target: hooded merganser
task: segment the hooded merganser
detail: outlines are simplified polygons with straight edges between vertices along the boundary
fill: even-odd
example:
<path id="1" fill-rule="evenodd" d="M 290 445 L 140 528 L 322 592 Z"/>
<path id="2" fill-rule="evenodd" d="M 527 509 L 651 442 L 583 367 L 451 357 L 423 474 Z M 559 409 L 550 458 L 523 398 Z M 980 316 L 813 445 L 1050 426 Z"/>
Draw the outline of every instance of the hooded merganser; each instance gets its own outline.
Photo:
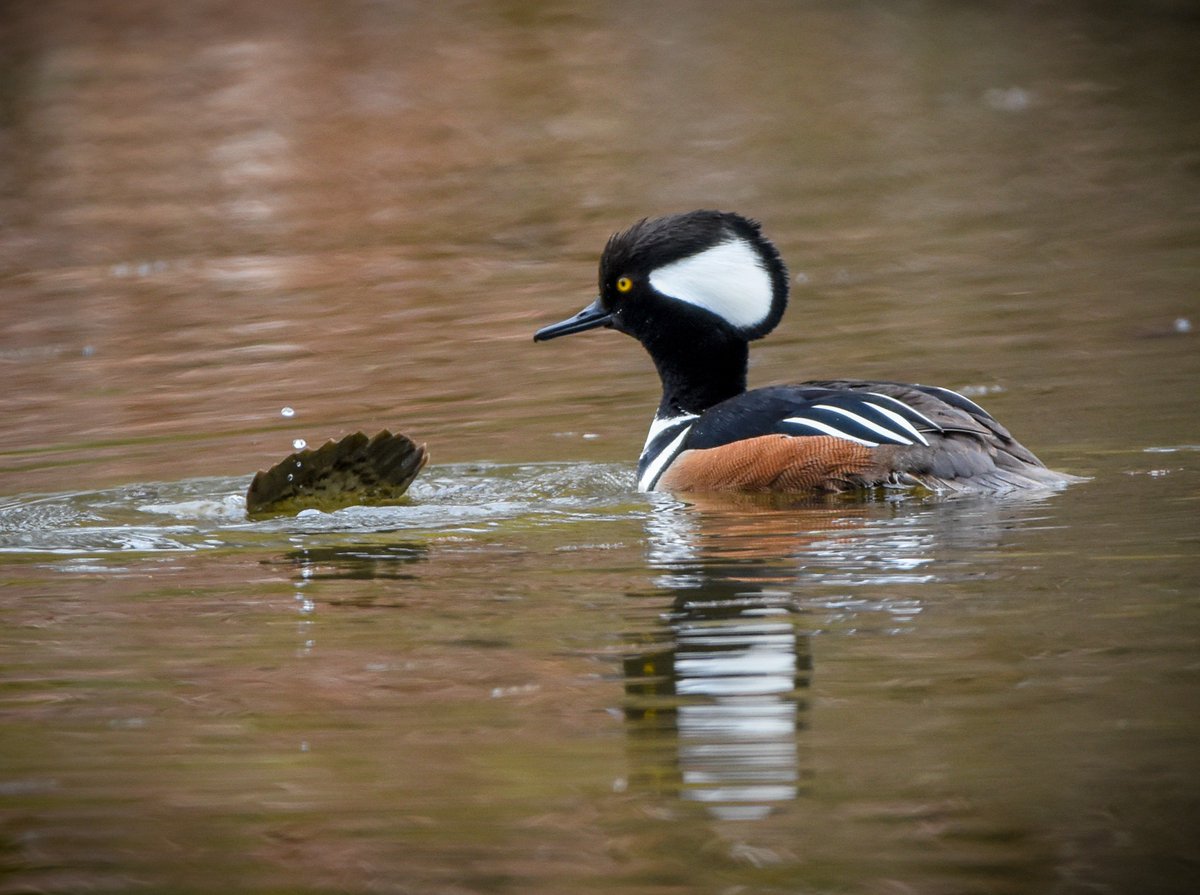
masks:
<path id="1" fill-rule="evenodd" d="M 1048 469 L 987 412 L 964 396 L 944 388 L 885 381 L 827 380 L 746 390 L 748 343 L 769 333 L 780 321 L 787 303 L 789 277 L 782 258 L 756 222 L 734 213 L 703 210 L 641 221 L 610 238 L 599 261 L 599 297 L 572 318 L 536 331 L 535 342 L 606 326 L 638 338 L 653 359 L 662 383 L 662 396 L 636 470 L 639 490 L 834 492 L 878 486 L 922 486 L 936 492 L 991 492 L 1060 486 L 1077 478 Z"/>

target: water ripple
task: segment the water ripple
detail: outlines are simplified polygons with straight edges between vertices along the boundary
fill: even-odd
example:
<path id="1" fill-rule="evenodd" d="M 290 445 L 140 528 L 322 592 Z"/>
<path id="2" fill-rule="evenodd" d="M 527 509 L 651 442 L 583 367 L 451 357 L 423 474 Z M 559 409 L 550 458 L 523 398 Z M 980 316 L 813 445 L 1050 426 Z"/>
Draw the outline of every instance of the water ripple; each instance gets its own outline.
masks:
<path id="1" fill-rule="evenodd" d="M 296 515 L 253 521 L 245 517 L 244 478 L 204 478 L 171 483 L 138 484 L 100 491 L 16 497 L 0 506 L 0 552 L 62 554 L 151 553 L 208 550 L 220 547 L 262 546 L 281 535 L 402 531 L 470 534 L 488 531 L 505 522 L 518 519 L 528 524 L 559 524 L 598 518 L 622 518 L 645 509 L 644 501 L 631 491 L 632 473 L 624 466 L 589 464 L 470 465 L 436 467 L 412 487 L 409 503 L 393 506 L 355 506 L 330 513 L 309 509 Z"/>

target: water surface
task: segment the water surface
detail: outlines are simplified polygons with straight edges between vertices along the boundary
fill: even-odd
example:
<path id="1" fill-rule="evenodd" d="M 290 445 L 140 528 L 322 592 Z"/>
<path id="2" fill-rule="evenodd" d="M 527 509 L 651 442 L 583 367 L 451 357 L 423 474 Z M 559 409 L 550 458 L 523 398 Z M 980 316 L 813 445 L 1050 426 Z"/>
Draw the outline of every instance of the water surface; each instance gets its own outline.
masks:
<path id="1" fill-rule="evenodd" d="M 1190 892 L 1200 871 L 1197 680 L 1200 464 L 1196 45 L 1198 22 L 1186 3 L 1138 7 L 789 4 L 186 4 L 11 3 L 0 16 L 0 657 L 0 891 L 615 892 Z M 793 270 L 793 304 L 780 329 L 754 348 L 752 382 L 856 375 L 944 384 L 979 400 L 1051 465 L 1091 478 L 1061 493 L 1003 500 L 674 499 L 635 493 L 632 468 L 658 395 L 652 367 L 634 342 L 605 331 L 534 347 L 531 332 L 590 301 L 603 240 L 638 217 L 710 205 L 758 216 Z M 386 426 L 428 443 L 434 459 L 404 505 L 249 522 L 241 498 L 251 473 L 308 442 Z"/>

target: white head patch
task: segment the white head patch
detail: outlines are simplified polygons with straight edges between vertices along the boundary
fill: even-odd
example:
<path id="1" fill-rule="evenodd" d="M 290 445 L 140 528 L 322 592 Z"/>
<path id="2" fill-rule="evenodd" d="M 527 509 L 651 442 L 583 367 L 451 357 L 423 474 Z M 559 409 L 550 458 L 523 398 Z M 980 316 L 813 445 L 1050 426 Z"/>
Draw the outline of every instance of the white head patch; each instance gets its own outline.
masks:
<path id="1" fill-rule="evenodd" d="M 716 314 L 737 328 L 748 329 L 763 321 L 772 308 L 773 288 L 771 277 L 758 252 L 748 241 L 735 237 L 708 249 L 665 265 L 652 272 L 649 279 L 651 285 L 661 294 L 698 306 Z"/>

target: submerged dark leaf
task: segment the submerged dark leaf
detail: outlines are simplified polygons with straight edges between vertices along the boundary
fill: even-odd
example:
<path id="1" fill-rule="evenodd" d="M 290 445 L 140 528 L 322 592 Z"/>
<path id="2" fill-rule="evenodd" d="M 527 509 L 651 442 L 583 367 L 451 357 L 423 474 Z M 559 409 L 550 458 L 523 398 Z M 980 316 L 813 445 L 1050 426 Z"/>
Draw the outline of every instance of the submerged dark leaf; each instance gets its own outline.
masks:
<path id="1" fill-rule="evenodd" d="M 252 515 L 275 513 L 293 513 L 305 508 L 315 508 L 327 511 L 351 505 L 392 503 L 400 499 L 428 460 L 427 449 L 403 435 L 384 430 L 370 438 L 360 431 L 336 441 L 329 441 L 316 450 L 305 450 L 294 453 L 268 470 L 258 472 L 250 484 L 246 497 L 247 512 Z"/>

